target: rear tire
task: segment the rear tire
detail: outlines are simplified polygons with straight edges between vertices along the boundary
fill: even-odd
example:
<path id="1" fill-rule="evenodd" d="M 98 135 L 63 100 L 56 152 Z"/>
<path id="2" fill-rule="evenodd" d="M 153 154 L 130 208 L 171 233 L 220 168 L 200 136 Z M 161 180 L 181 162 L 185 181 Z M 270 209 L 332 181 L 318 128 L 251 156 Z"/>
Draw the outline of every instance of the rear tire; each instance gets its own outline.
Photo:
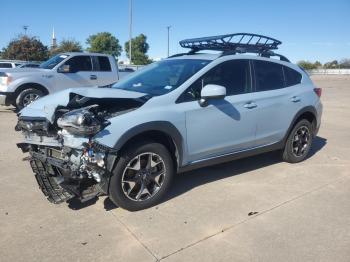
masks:
<path id="1" fill-rule="evenodd" d="M 311 123 L 305 119 L 302 119 L 296 124 L 288 136 L 282 156 L 283 160 L 290 163 L 297 163 L 302 161 L 306 159 L 311 147 L 313 139 L 313 127 Z"/>
<path id="2" fill-rule="evenodd" d="M 148 208 L 159 203 L 169 189 L 175 173 L 173 160 L 169 152 L 165 146 L 161 144 L 149 141 L 147 141 L 128 147 L 121 155 L 115 168 L 110 182 L 109 193 L 110 199 L 118 206 L 130 211 L 136 211 Z"/>
<path id="3" fill-rule="evenodd" d="M 31 103 L 44 95 L 43 92 L 35 88 L 28 88 L 20 92 L 16 99 L 16 108 L 19 110 L 23 109 L 23 108 Z"/>

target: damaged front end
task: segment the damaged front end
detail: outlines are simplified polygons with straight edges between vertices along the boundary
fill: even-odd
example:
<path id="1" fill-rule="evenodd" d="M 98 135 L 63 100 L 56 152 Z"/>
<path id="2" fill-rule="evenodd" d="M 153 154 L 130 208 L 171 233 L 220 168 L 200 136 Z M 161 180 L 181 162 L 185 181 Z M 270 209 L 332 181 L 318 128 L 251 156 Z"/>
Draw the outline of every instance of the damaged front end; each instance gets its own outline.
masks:
<path id="1" fill-rule="evenodd" d="M 26 115 L 21 112 L 15 129 L 22 132 L 24 136 L 24 141 L 16 145 L 24 152 L 28 152 L 30 164 L 40 188 L 49 201 L 57 204 L 75 198 L 85 201 L 100 195 L 108 194 L 109 181 L 114 164 L 117 158 L 117 152 L 113 149 L 100 144 L 93 140 L 94 136 L 110 124 L 108 119 L 129 112 L 141 106 L 146 100 L 139 99 L 130 101 L 107 98 L 89 98 L 76 94 L 70 94 L 70 99 L 68 104 L 64 106 L 60 105 L 56 107 L 54 115 L 50 120 L 43 117 L 35 117 Z"/>

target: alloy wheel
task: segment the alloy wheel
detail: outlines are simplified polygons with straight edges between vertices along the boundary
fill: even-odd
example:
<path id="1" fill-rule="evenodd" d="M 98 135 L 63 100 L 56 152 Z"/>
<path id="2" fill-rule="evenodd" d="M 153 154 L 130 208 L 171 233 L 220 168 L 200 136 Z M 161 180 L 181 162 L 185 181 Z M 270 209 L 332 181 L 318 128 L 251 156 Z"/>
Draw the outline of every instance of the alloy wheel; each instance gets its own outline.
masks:
<path id="1" fill-rule="evenodd" d="M 166 169 L 165 164 L 162 158 L 157 154 L 151 152 L 147 152 L 138 155 L 129 161 L 123 172 L 122 179 L 122 188 L 125 196 L 134 201 L 144 201 L 153 197 L 158 193 L 164 182 L 164 179 L 166 175 Z"/>
<path id="2" fill-rule="evenodd" d="M 24 107 L 29 105 L 30 104 L 34 101 L 38 99 L 39 97 L 39 95 L 34 93 L 29 93 L 25 95 L 23 99 L 23 105 Z"/>
<path id="3" fill-rule="evenodd" d="M 304 156 L 307 151 L 308 147 L 309 149 L 311 138 L 311 134 L 309 128 L 306 126 L 302 126 L 298 128 L 294 134 L 292 142 L 292 152 L 294 156 L 299 157 Z"/>

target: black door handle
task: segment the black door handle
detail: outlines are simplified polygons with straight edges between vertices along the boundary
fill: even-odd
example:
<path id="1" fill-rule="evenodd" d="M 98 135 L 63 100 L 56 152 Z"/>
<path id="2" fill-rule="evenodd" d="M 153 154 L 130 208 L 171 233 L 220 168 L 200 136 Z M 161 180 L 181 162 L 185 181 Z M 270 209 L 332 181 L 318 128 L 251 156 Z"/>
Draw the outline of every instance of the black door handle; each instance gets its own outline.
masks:
<path id="1" fill-rule="evenodd" d="M 97 76 L 95 75 L 90 75 L 90 79 L 93 80 L 97 80 Z"/>

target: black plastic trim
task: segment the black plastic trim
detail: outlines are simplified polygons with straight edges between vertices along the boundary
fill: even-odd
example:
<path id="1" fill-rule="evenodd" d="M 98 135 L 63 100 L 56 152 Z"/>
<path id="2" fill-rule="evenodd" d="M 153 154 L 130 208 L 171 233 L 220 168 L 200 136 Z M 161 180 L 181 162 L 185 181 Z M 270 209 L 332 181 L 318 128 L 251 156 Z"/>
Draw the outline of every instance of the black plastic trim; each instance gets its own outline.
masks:
<path id="1" fill-rule="evenodd" d="M 284 143 L 285 142 L 281 141 L 274 144 L 262 147 L 256 148 L 251 149 L 246 151 L 234 152 L 231 154 L 229 154 L 201 161 L 194 162 L 179 168 L 179 173 L 187 172 L 196 169 L 219 164 L 239 159 L 256 155 L 273 151 L 283 149 L 284 147 Z"/>
<path id="2" fill-rule="evenodd" d="M 317 119 L 317 110 L 312 106 L 307 106 L 298 111 L 296 115 L 294 117 L 283 139 L 283 144 L 286 141 L 291 131 L 295 125 L 297 121 L 297 120 L 302 114 L 307 113 L 311 113 L 314 115 L 316 123 L 316 127 L 318 126 Z M 315 130 L 314 133 L 315 136 L 317 131 L 317 130 Z"/>
<path id="3" fill-rule="evenodd" d="M 120 137 L 114 146 L 115 151 L 116 150 L 120 150 L 126 142 L 130 140 L 132 138 L 145 132 L 152 131 L 159 131 L 164 133 L 168 135 L 173 141 L 175 145 L 179 155 L 179 157 L 178 162 L 181 167 L 183 156 L 183 137 L 175 126 L 169 122 L 165 121 L 154 121 L 150 122 L 138 125 L 130 129 Z"/>

